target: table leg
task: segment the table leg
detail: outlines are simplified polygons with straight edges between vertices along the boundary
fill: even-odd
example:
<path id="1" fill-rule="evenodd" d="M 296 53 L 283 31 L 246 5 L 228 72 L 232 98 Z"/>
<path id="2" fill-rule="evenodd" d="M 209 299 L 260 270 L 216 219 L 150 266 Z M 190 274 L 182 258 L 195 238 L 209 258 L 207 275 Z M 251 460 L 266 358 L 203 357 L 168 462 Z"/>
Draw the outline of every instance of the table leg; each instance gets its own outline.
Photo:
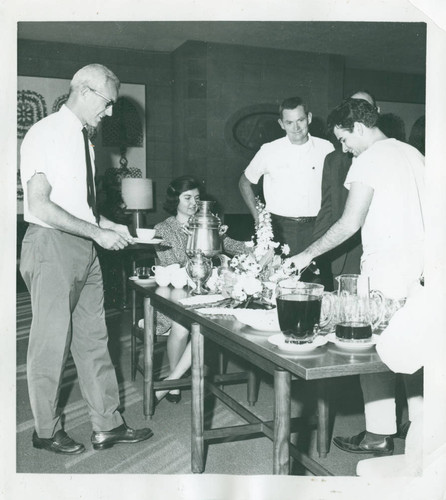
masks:
<path id="1" fill-rule="evenodd" d="M 131 380 L 134 381 L 136 377 L 137 367 L 137 357 L 136 346 L 135 331 L 137 327 L 136 322 L 136 291 L 132 289 L 132 314 L 131 347 Z"/>
<path id="2" fill-rule="evenodd" d="M 127 309 L 128 305 L 128 278 L 129 278 L 126 267 L 127 262 L 126 262 L 125 255 L 121 260 L 121 264 L 122 294 L 122 309 Z M 131 262 L 131 275 L 135 275 L 136 265 L 136 257 L 132 254 L 130 258 Z"/>
<path id="3" fill-rule="evenodd" d="M 290 439 L 291 389 L 291 374 L 283 370 L 274 370 L 274 377 L 275 402 L 274 413 L 274 431 L 273 454 L 273 474 L 289 474 L 290 470 L 290 458 L 289 449 Z"/>
<path id="4" fill-rule="evenodd" d="M 318 412 L 317 429 L 317 450 L 320 458 L 326 458 L 329 448 L 330 435 L 329 428 L 329 406 L 327 386 L 327 381 L 323 379 L 318 381 L 317 388 L 318 392 L 317 399 Z"/>
<path id="5" fill-rule="evenodd" d="M 191 372 L 192 370 L 192 412 L 191 435 L 191 471 L 195 473 L 200 473 L 204 471 L 204 440 L 203 436 L 204 428 L 204 338 L 201 333 L 199 324 L 193 323 L 191 327 L 192 361 Z"/>
<path id="6" fill-rule="evenodd" d="M 248 369 L 248 376 L 247 393 L 248 406 L 254 406 L 257 401 L 257 387 L 258 389 L 257 377 L 256 373 L 254 369 L 250 369 L 249 371 Z"/>
<path id="7" fill-rule="evenodd" d="M 149 298 L 145 297 L 144 300 L 144 376 L 143 399 L 144 413 L 145 417 L 151 418 L 154 412 L 153 375 L 153 361 L 154 339 L 155 332 L 154 317 L 154 309 Z"/>
<path id="8" fill-rule="evenodd" d="M 124 257 L 121 261 L 121 274 L 122 286 L 121 290 L 122 294 L 122 301 L 121 305 L 122 309 L 126 309 L 127 307 L 127 281 L 128 277 L 127 275 L 127 271 L 125 267 L 126 263 Z"/>

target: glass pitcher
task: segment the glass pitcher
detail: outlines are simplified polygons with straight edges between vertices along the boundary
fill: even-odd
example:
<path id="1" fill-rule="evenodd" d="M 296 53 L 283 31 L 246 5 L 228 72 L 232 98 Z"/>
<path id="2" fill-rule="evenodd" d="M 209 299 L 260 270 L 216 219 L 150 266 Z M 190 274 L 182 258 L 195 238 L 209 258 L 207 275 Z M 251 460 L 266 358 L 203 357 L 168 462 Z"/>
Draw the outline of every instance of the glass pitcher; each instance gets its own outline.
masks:
<path id="1" fill-rule="evenodd" d="M 345 274 L 335 278 L 338 283 L 337 299 L 336 336 L 339 340 L 348 341 L 368 341 L 371 337 L 373 332 L 380 324 L 383 321 L 385 313 L 385 300 L 383 294 L 376 290 L 370 291 L 369 286 L 369 277 L 356 274 Z"/>
<path id="2" fill-rule="evenodd" d="M 280 329 L 286 338 L 286 342 L 296 343 L 298 344 L 312 342 L 321 329 L 331 321 L 332 307 L 325 308 L 324 316 L 321 313 L 321 306 L 324 299 L 329 301 L 331 306 L 333 305 L 331 293 L 324 292 L 324 286 L 320 284 L 302 282 L 290 283 L 290 280 L 284 280 L 278 284 L 276 291 L 277 310 Z"/>

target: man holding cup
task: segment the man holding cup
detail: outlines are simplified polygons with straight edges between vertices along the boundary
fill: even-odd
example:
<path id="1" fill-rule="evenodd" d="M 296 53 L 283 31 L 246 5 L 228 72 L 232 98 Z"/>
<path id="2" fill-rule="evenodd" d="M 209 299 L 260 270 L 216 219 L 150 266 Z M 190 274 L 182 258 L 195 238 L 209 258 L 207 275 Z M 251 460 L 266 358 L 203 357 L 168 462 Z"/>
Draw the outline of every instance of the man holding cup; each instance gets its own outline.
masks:
<path id="1" fill-rule="evenodd" d="M 24 190 L 24 218 L 29 224 L 22 246 L 20 270 L 31 296 L 33 316 L 31 326 L 27 360 L 28 389 L 35 427 L 32 437 L 33 447 L 64 455 L 71 455 L 85 452 L 85 446 L 71 438 L 62 427 L 58 403 L 63 373 L 70 351 L 76 366 L 81 392 L 87 404 L 93 431 L 91 438 L 93 448 L 98 450 L 112 447 L 118 443 L 136 443 L 150 438 L 153 434 L 149 428 L 135 430 L 127 427 L 119 411 L 119 389 L 115 371 L 108 350 L 108 335 L 105 321 L 102 274 L 94 242 L 107 250 L 119 250 L 134 242 L 126 226 L 113 223 L 99 214 L 96 205 L 96 192 L 94 182 L 94 150 L 88 138 L 88 127 L 96 127 L 106 115 L 111 116 L 118 96 L 120 82 L 114 73 L 101 64 L 90 64 L 78 70 L 71 80 L 68 100 L 59 111 L 48 116 L 32 126 L 24 138 L 21 149 L 21 177 Z"/>

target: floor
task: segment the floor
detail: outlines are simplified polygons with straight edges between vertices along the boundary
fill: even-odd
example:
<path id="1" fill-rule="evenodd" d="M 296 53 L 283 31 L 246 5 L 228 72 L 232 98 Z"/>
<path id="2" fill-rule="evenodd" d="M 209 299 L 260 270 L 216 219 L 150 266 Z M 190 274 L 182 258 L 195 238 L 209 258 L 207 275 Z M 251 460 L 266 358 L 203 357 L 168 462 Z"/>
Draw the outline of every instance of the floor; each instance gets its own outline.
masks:
<path id="1" fill-rule="evenodd" d="M 114 310 L 107 312 L 111 352 L 117 371 L 120 384 L 122 409 L 128 424 L 134 427 L 151 426 L 155 436 L 147 442 L 134 445 L 129 449 L 128 445 L 117 446 L 104 452 L 94 452 L 89 441 L 91 431 L 87 409 L 79 392 L 74 364 L 68 363 L 61 395 L 67 431 L 87 446 L 87 452 L 76 457 L 62 457 L 31 448 L 33 423 L 27 395 L 25 362 L 27 336 L 23 335 L 18 339 L 17 362 L 17 472 L 38 473 L 98 474 L 102 473 L 171 474 L 190 474 L 190 429 L 191 397 L 190 390 L 183 390 L 181 403 L 173 405 L 164 400 L 158 406 L 152 420 L 145 421 L 142 411 L 142 378 L 139 373 L 133 383 L 130 379 L 129 347 L 130 311 L 121 312 Z M 272 473 L 272 443 L 266 436 L 244 440 L 210 443 L 207 447 L 205 474 L 254 475 L 268 475 Z M 369 456 L 345 453 L 333 446 L 325 459 L 319 458 L 316 451 L 314 422 L 314 385 L 310 382 L 296 382 L 293 386 L 292 415 L 301 417 L 306 426 L 292 437 L 294 443 L 336 476 L 355 476 L 356 465 L 359 460 Z M 362 397 L 357 377 L 343 377 L 333 381 L 331 386 L 333 427 L 333 434 L 349 436 L 360 432 L 364 427 Z M 206 426 L 226 426 L 244 423 L 240 418 L 220 403 L 215 404 L 210 396 L 206 401 Z M 260 373 L 259 399 L 253 410 L 260 418 L 273 419 L 273 389 L 271 376 Z M 227 392 L 241 403 L 246 402 L 246 386 L 239 385 L 225 388 Z M 292 471 L 293 475 L 309 475 L 300 465 L 293 462 Z M 395 453 L 404 453 L 404 440 L 395 439 Z M 244 366 L 234 358 L 229 365 L 229 371 L 236 371 Z M 165 369 L 166 359 L 158 359 L 158 373 Z"/>

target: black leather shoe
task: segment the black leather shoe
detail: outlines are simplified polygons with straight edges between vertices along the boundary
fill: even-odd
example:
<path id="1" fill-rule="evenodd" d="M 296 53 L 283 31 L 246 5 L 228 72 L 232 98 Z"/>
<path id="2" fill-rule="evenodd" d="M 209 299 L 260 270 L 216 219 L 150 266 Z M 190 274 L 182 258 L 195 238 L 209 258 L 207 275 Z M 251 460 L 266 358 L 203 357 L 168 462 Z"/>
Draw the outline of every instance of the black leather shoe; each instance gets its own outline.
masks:
<path id="1" fill-rule="evenodd" d="M 170 392 L 166 394 L 165 399 L 169 402 L 174 404 L 178 404 L 181 400 L 182 396 L 181 397 L 181 392 L 177 394 L 171 394 Z"/>
<path id="2" fill-rule="evenodd" d="M 366 436 L 366 431 L 364 431 L 355 436 L 346 438 L 340 437 L 335 437 L 332 442 L 339 448 L 344 451 L 352 453 L 373 454 L 377 456 L 384 455 L 392 455 L 394 450 L 393 438 L 389 436 L 382 438 L 374 439 Z"/>
<path id="3" fill-rule="evenodd" d="M 127 427 L 125 423 L 109 431 L 94 431 L 91 437 L 91 441 L 95 450 L 100 450 L 110 448 L 118 443 L 131 443 L 129 444 L 140 442 L 149 439 L 153 434 L 152 430 L 148 428 L 139 429 L 137 430 Z"/>
<path id="4" fill-rule="evenodd" d="M 44 449 L 59 454 L 63 454 L 70 455 L 79 454 L 85 451 L 85 448 L 83 444 L 75 442 L 72 438 L 69 437 L 65 431 L 59 429 L 52 438 L 39 438 L 35 430 L 33 433 L 32 438 L 33 447 L 39 449 Z"/>

